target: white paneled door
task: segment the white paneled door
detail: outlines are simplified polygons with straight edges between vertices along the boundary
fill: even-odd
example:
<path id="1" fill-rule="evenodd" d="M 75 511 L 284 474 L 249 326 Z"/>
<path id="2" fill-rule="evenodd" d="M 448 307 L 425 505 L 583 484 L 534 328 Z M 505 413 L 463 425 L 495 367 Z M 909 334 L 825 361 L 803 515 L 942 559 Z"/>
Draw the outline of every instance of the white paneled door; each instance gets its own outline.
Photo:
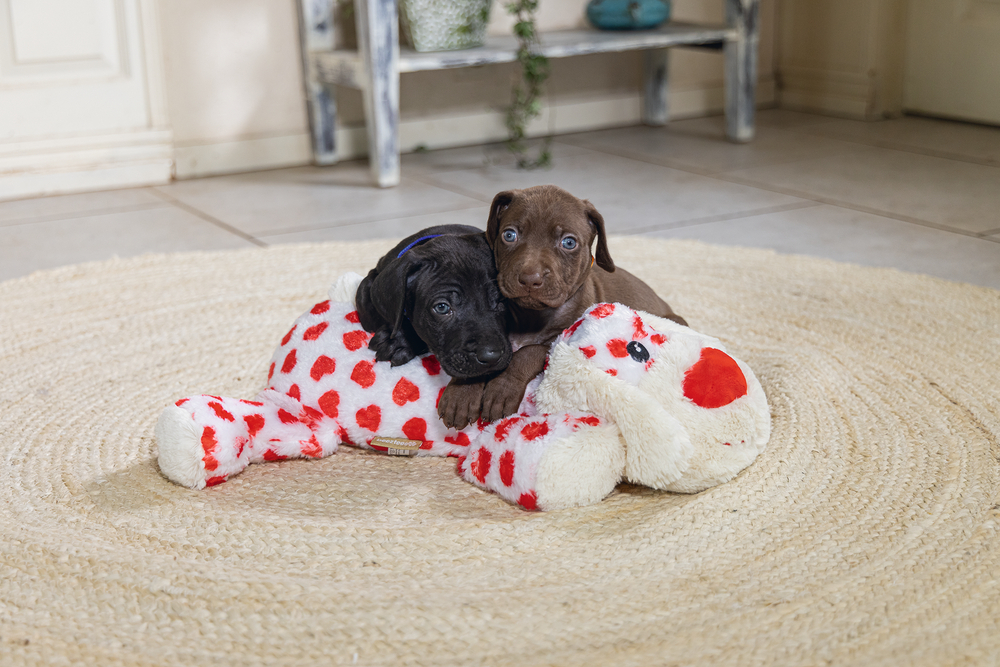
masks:
<path id="1" fill-rule="evenodd" d="M 165 113 L 161 63 L 153 0 L 0 0 L 0 199 L 36 195 L 163 182 L 170 178 L 172 143 Z"/>
<path id="2" fill-rule="evenodd" d="M 910 0 L 909 8 L 904 90 L 904 107 L 911 111 L 1000 125 L 1000 0 Z"/>

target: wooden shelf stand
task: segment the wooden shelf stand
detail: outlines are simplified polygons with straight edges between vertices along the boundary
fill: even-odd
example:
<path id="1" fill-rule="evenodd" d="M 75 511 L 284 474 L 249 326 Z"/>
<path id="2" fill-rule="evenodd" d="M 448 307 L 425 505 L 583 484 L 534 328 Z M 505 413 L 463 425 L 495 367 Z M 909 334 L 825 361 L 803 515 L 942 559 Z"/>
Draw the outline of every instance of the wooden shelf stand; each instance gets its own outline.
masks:
<path id="1" fill-rule="evenodd" d="M 334 49 L 333 0 L 299 0 L 302 55 L 315 163 L 323 165 L 337 162 L 335 138 L 336 110 L 331 86 L 340 85 L 362 90 L 373 180 L 381 187 L 395 186 L 399 181 L 399 75 L 410 72 L 515 62 L 517 46 L 514 36 L 490 36 L 483 47 L 454 51 L 417 52 L 399 45 L 396 0 L 355 0 L 355 10 L 358 50 Z M 743 142 L 753 139 L 758 33 L 759 0 L 725 0 L 727 24 L 722 26 L 670 23 L 650 31 L 613 31 L 579 30 L 546 32 L 540 36 L 540 53 L 552 59 L 597 53 L 643 50 L 644 54 L 644 90 L 642 118 L 645 125 L 665 125 L 668 120 L 668 49 L 677 46 L 717 48 L 725 51 L 726 133 L 730 141 Z"/>

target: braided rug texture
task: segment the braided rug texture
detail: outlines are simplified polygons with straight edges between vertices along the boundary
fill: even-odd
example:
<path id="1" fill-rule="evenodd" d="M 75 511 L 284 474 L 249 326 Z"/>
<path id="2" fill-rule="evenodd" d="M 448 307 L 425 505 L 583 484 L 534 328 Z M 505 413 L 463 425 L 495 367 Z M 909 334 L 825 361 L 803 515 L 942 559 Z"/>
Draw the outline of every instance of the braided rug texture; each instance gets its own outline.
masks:
<path id="1" fill-rule="evenodd" d="M 0 665 L 626 665 L 1000 664 L 1000 510 L 1000 292 L 906 273 L 688 242 L 617 237 L 610 246 L 617 262 L 647 281 L 699 330 L 719 337 L 754 369 L 770 399 L 774 429 L 767 451 L 734 481 L 692 496 L 624 486 L 599 505 L 566 511 L 529 514 L 458 479 L 454 460 L 390 458 L 346 448 L 326 460 L 259 464 L 219 487 L 196 492 L 173 485 L 158 473 L 153 425 L 162 408 L 185 394 L 205 392 L 250 398 L 263 385 L 271 352 L 296 315 L 324 297 L 328 286 L 342 271 L 366 272 L 393 241 L 285 246 L 264 250 L 140 257 L 63 268 L 0 284 Z"/>

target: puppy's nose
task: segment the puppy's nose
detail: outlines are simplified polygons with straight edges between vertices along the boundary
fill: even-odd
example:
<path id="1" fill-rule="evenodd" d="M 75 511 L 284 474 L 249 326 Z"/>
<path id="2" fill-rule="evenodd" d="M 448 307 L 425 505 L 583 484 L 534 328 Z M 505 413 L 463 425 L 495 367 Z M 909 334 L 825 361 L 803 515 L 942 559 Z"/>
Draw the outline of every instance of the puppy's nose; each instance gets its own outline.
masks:
<path id="1" fill-rule="evenodd" d="M 482 364 L 486 365 L 495 363 L 501 356 L 502 352 L 498 348 L 492 347 L 484 347 L 477 350 L 476 355 L 477 360 Z"/>
<path id="2" fill-rule="evenodd" d="M 529 288 L 538 288 L 542 286 L 543 282 L 543 278 L 541 273 L 537 271 L 533 272 L 525 272 L 520 274 L 518 278 L 520 284 Z"/>

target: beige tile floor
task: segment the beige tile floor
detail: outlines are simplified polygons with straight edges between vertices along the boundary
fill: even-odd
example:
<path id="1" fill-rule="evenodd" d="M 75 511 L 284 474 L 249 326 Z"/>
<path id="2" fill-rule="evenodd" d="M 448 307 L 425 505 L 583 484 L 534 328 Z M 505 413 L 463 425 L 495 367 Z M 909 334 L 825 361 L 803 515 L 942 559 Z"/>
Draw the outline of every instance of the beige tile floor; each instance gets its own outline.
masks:
<path id="1" fill-rule="evenodd" d="M 462 223 L 484 226 L 488 205 L 496 191 L 551 182 L 593 202 L 605 217 L 609 232 L 768 248 L 874 266 L 887 266 L 1000 289 L 1000 129 L 915 117 L 865 123 L 770 109 L 759 114 L 758 139 L 744 146 L 723 142 L 721 117 L 676 121 L 666 128 L 633 127 L 561 136 L 553 144 L 555 167 L 542 171 L 517 171 L 502 146 L 479 146 L 403 156 L 402 185 L 384 191 L 369 186 L 365 162 L 350 162 L 328 168 L 303 167 L 179 182 L 160 187 L 0 202 L 0 280 L 61 265 L 143 253 L 236 248 L 295 242 L 401 237 L 431 224 Z"/>

